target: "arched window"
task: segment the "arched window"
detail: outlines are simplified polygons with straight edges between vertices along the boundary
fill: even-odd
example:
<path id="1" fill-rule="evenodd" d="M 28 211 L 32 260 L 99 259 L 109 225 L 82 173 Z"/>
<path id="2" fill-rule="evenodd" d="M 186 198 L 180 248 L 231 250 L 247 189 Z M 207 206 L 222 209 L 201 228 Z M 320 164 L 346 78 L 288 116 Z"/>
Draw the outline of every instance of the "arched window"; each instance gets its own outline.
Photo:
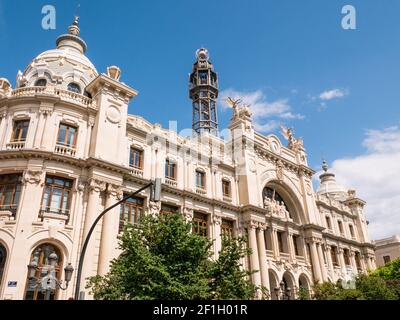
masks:
<path id="1" fill-rule="evenodd" d="M 289 213 L 290 218 L 294 219 L 293 218 L 292 215 L 286 203 L 278 192 L 274 189 L 270 187 L 265 187 L 263 191 L 263 198 L 264 200 L 267 198 L 271 200 L 276 201 L 279 205 L 280 203 L 284 205 L 286 209 Z"/>
<path id="2" fill-rule="evenodd" d="M 4 272 L 5 265 L 7 256 L 7 252 L 5 247 L 4 246 L 0 244 L 0 288 L 1 288 L 3 272 Z"/>
<path id="3" fill-rule="evenodd" d="M 34 250 L 31 256 L 30 263 L 33 262 L 37 265 L 36 278 L 42 278 L 47 275 L 50 265 L 49 256 L 53 253 L 57 254 L 58 259 L 55 266 L 55 275 L 59 280 L 61 276 L 62 260 L 62 255 L 59 249 L 51 244 L 46 243 L 39 246 Z M 41 290 L 40 285 L 36 287 L 32 286 L 32 285 L 28 279 L 25 294 L 25 300 L 44 300 L 45 296 L 45 292 Z M 51 293 L 50 300 L 55 300 L 58 290 Z"/>
<path id="4" fill-rule="evenodd" d="M 46 86 L 47 84 L 47 80 L 43 78 L 42 79 L 38 79 L 35 83 L 35 86 L 42 87 Z"/>
<path id="5" fill-rule="evenodd" d="M 81 89 L 79 85 L 75 83 L 71 82 L 73 83 L 69 83 L 67 87 L 67 90 L 73 92 L 81 94 L 79 93 L 81 93 Z"/>

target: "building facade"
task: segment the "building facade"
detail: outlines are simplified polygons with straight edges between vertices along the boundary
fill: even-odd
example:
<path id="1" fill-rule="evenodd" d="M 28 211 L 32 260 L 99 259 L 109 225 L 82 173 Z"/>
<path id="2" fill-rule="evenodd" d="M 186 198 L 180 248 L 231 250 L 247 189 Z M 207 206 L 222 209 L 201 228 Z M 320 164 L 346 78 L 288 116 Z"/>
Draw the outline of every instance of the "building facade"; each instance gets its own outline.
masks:
<path id="1" fill-rule="evenodd" d="M 374 241 L 372 242 L 376 247 L 375 256 L 376 254 L 376 260 L 377 266 L 381 267 L 390 262 L 400 257 L 400 235 L 396 235 L 391 237 Z"/>
<path id="2" fill-rule="evenodd" d="M 0 80 L 0 299 L 44 299 L 42 290 L 29 286 L 27 265 L 33 261 L 37 266 L 37 276 L 46 273 L 51 253 L 57 254 L 56 276 L 63 280 L 64 267 L 70 263 L 76 271 L 83 241 L 93 222 L 101 211 L 118 201 L 125 194 L 133 192 L 156 178 L 162 178 L 162 202 L 152 204 L 147 190 L 106 214 L 95 230 L 85 258 L 82 279 L 98 274 L 106 274 L 111 260 L 118 256 L 117 238 L 125 223 L 137 223 L 142 215 L 179 212 L 194 223 L 193 231 L 214 239 L 213 253 L 216 258 L 221 247 L 221 233 L 247 237 L 253 255 L 242 262 L 247 269 L 260 271 L 252 274 L 252 281 L 269 289 L 272 299 L 278 298 L 280 284 L 290 289 L 292 299 L 297 296 L 300 287 L 310 288 L 314 282 L 348 280 L 357 272 L 375 268 L 374 247 L 368 237 L 367 224 L 363 211 L 364 202 L 352 190 L 348 191 L 336 183 L 334 175 L 324 165 L 320 186 L 315 193 L 312 184 L 313 171 L 308 165 L 302 140 L 294 138 L 290 129 L 283 130 L 289 144 L 285 147 L 276 135 L 261 135 L 253 130 L 250 108 L 230 99 L 233 113 L 227 134 L 229 138 L 223 139 L 212 133 L 217 127 L 215 103 L 218 88 L 216 74 L 209 67 L 207 80 L 191 75 L 190 88 L 194 105 L 201 90 L 194 89 L 202 81 L 216 81 L 207 85 L 207 111 L 215 114 L 209 119 L 204 118 L 204 108 L 198 111 L 200 119 L 209 121 L 197 127 L 202 134 L 187 138 L 137 116 L 128 114 L 128 105 L 138 95 L 137 91 L 120 81 L 121 72 L 118 67 L 110 66 L 105 74 L 99 72 L 85 55 L 86 44 L 81 38 L 77 18 L 67 32 L 56 40 L 56 48 L 42 53 L 22 72 L 18 72 L 16 88 L 6 78 Z M 67 299 L 73 296 L 77 276 L 75 271 L 67 291 L 55 290 L 50 299 Z M 196 59 L 208 61 L 202 48 Z M 91 298 L 87 290 L 86 299 Z"/>

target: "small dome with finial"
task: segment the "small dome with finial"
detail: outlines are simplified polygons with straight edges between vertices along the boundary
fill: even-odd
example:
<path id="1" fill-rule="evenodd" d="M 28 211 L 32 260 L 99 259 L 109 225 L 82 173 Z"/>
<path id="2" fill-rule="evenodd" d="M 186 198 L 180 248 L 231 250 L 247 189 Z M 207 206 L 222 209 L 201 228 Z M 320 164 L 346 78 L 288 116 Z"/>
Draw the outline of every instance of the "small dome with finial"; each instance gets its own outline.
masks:
<path id="1" fill-rule="evenodd" d="M 323 160 L 322 168 L 324 172 L 320 176 L 320 185 L 317 190 L 317 194 L 320 194 L 329 195 L 335 198 L 341 199 L 345 199 L 347 195 L 347 189 L 338 183 L 337 184 L 336 178 L 334 173 L 328 172 L 329 166 L 327 161 Z"/>
<path id="2" fill-rule="evenodd" d="M 205 61 L 209 60 L 209 53 L 207 49 L 205 48 L 201 48 L 196 51 L 196 59 L 199 60 Z"/>

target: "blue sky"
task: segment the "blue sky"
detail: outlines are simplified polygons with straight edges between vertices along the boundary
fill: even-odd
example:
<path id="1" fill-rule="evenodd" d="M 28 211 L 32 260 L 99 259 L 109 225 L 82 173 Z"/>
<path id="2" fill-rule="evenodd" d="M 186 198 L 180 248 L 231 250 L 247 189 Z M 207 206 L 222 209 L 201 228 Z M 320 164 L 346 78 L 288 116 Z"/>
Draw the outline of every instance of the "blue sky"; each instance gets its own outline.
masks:
<path id="1" fill-rule="evenodd" d="M 389 209 L 391 224 L 400 214 L 392 205 L 400 206 L 400 200 L 396 193 L 400 188 L 399 182 L 377 197 L 372 187 L 379 188 L 397 174 L 381 169 L 388 166 L 386 162 L 373 162 L 370 156 L 384 156 L 394 170 L 400 169 L 395 160 L 400 151 L 399 107 L 400 95 L 400 0 L 328 0 L 196 1 L 186 0 L 134 1 L 44 1 L 0 0 L 0 77 L 6 77 L 14 83 L 18 69 L 23 69 L 40 52 L 54 47 L 56 37 L 67 30 L 79 2 L 81 35 L 88 44 L 88 56 L 101 73 L 110 65 L 118 65 L 122 70 L 122 80 L 139 91 L 139 96 L 130 104 L 130 112 L 167 127 L 170 120 L 178 120 L 178 131 L 191 126 L 191 102 L 188 97 L 188 75 L 191 71 L 196 49 L 204 45 L 209 51 L 219 77 L 220 90 L 223 94 L 236 93 L 246 97 L 258 108 L 254 110 L 257 126 L 267 132 L 278 132 L 276 126 L 280 122 L 293 126 L 296 134 L 304 139 L 311 167 L 317 170 L 324 156 L 337 171 L 340 181 L 360 189 L 360 195 L 373 204 L 368 212 L 372 221 L 379 221 Z M 48 3 L 57 8 L 57 29 L 49 31 L 41 29 L 41 8 Z M 357 30 L 343 30 L 341 26 L 341 8 L 348 3 L 357 9 Z M 398 217 L 395 227 L 381 224 L 372 226 L 372 233 L 377 236 L 388 236 L 395 232 L 400 233 Z M 220 127 L 225 129 L 232 113 L 221 103 L 219 110 Z M 367 160 L 365 173 L 358 165 L 357 159 Z M 371 169 L 379 176 L 366 181 L 364 175 L 369 175 Z M 388 201 L 386 207 L 382 207 L 382 196 Z"/>

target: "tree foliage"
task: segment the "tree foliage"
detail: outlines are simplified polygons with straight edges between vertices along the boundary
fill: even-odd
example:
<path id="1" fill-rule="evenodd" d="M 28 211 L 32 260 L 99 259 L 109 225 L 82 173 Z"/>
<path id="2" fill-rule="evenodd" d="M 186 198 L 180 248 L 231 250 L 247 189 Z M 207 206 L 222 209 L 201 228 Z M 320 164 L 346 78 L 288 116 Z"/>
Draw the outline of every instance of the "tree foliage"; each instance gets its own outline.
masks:
<path id="1" fill-rule="evenodd" d="M 178 214 L 156 216 L 145 216 L 138 225 L 128 225 L 120 239 L 120 248 L 122 252 L 118 258 L 112 261 L 110 272 L 104 276 L 98 276 L 90 278 L 88 285 L 95 299 L 114 300 L 128 300 L 139 299 L 143 300 L 162 299 L 166 300 L 199 299 L 249 299 L 255 296 L 256 289 L 249 279 L 250 273 L 242 268 L 240 260 L 251 252 L 246 247 L 244 239 L 233 239 L 223 238 L 223 245 L 218 259 L 214 261 L 210 259 L 210 249 L 213 243 L 206 238 L 191 232 L 192 225 L 186 222 L 182 216 Z"/>

